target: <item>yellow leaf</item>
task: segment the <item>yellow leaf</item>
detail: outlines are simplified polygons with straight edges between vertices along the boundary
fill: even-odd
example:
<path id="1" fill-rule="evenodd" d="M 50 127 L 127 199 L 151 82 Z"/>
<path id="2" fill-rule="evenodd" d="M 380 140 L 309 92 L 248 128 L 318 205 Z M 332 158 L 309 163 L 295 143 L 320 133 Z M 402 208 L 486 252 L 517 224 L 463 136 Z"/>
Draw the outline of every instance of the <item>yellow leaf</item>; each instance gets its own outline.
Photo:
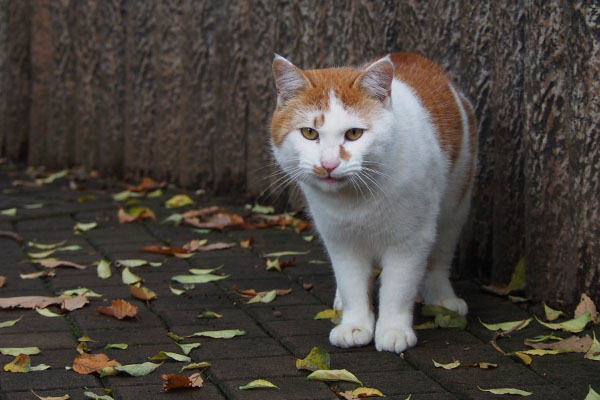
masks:
<path id="1" fill-rule="evenodd" d="M 307 380 L 332 381 L 344 381 L 353 382 L 357 383 L 362 386 L 362 382 L 353 374 L 345 369 L 337 370 L 318 370 L 313 372 L 307 376 Z"/>
<path id="2" fill-rule="evenodd" d="M 480 323 L 488 329 L 494 331 L 498 330 L 507 331 L 513 329 L 516 325 L 523 324 L 516 330 L 520 330 L 526 327 L 530 322 L 533 318 L 528 318 L 530 319 L 519 321 L 514 321 L 501 323 L 491 324 L 487 324 L 479 319 Z"/>
<path id="3" fill-rule="evenodd" d="M 382 392 L 378 390 L 373 388 L 364 387 L 360 387 L 353 390 L 352 393 L 359 398 L 370 397 L 374 397 L 376 396 L 381 397 L 385 397 L 385 396 Z"/>
<path id="4" fill-rule="evenodd" d="M 528 396 L 534 394 L 531 392 L 529 392 L 518 389 L 510 388 L 485 389 L 484 389 L 478 386 L 478 389 L 482 391 L 489 392 L 490 392 L 494 394 L 510 394 L 524 396 Z"/>
<path id="5" fill-rule="evenodd" d="M 593 332 L 593 342 L 591 346 L 584 356 L 587 359 L 600 361 L 600 343 L 596 338 L 595 332 Z"/>
<path id="6" fill-rule="evenodd" d="M 545 302 L 543 302 L 545 315 L 547 321 L 553 321 L 560 317 L 561 316 L 565 316 L 565 313 L 561 311 L 553 309 L 548 306 L 547 306 Z"/>
<path id="7" fill-rule="evenodd" d="M 252 381 L 245 385 L 239 387 L 240 390 L 245 390 L 263 388 L 272 388 L 279 389 L 279 387 L 268 381 L 263 379 L 258 379 Z"/>
<path id="8" fill-rule="evenodd" d="M 167 208 L 178 208 L 194 204 L 194 201 L 188 196 L 184 194 L 179 194 L 181 195 L 176 195 L 167 200 L 165 204 Z"/>
<path id="9" fill-rule="evenodd" d="M 585 313 L 576 318 L 566 321 L 559 323 L 546 323 L 541 321 L 535 316 L 536 320 L 541 324 L 550 329 L 555 330 L 561 330 L 576 333 L 580 332 L 584 330 L 586 325 L 591 321 L 591 315 L 589 312 L 585 312 Z"/>
<path id="10" fill-rule="evenodd" d="M 311 371 L 324 370 L 330 370 L 330 356 L 325 350 L 318 347 L 313 347 L 309 354 L 303 359 L 296 359 L 296 368 L 299 370 L 307 370 Z"/>
<path id="11" fill-rule="evenodd" d="M 455 361 L 451 363 L 443 364 L 439 363 L 432 359 L 433 363 L 436 368 L 442 368 L 448 370 L 454 369 L 460 366 L 461 364 L 459 360 L 453 360 Z"/>

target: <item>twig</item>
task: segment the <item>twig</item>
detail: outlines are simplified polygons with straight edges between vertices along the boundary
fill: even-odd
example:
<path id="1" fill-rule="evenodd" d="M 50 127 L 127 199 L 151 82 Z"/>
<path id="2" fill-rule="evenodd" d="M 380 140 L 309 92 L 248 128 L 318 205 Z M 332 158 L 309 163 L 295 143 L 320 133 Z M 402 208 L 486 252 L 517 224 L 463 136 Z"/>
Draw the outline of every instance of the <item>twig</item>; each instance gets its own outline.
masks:
<path id="1" fill-rule="evenodd" d="M 506 354 L 499 346 L 497 343 L 497 339 L 507 336 L 508 336 L 512 333 L 520 328 L 520 327 L 524 325 L 527 320 L 523 320 L 510 329 L 506 331 L 498 330 L 490 341 L 490 343 L 496 350 L 500 352 L 504 355 Z"/>

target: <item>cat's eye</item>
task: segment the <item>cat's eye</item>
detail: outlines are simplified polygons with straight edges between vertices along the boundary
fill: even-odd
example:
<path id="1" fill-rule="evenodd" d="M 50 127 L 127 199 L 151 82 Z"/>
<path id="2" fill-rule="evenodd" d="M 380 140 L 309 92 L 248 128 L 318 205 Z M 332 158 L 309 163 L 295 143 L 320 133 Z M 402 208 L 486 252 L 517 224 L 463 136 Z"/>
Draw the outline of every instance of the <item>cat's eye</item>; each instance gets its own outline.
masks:
<path id="1" fill-rule="evenodd" d="M 317 131 L 314 129 L 307 127 L 305 127 L 300 129 L 301 132 L 304 137 L 309 140 L 313 140 L 317 139 L 319 135 Z"/>
<path id="2" fill-rule="evenodd" d="M 358 139 L 363 135 L 364 129 L 357 128 L 354 128 L 347 130 L 345 134 L 345 137 L 347 140 L 354 141 Z"/>

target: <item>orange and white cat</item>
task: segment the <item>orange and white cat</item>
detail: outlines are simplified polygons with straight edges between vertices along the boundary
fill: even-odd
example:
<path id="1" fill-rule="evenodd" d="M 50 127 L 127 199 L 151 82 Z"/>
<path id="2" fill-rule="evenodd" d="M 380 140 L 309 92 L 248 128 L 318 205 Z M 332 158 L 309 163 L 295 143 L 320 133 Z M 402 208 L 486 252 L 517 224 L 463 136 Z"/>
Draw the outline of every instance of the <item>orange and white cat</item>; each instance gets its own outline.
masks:
<path id="1" fill-rule="evenodd" d="M 380 58 L 361 68 L 333 68 L 317 70 L 301 70 L 284 58 L 276 55 L 273 65 L 278 97 L 271 127 L 272 147 L 276 159 L 284 172 L 299 185 L 306 197 L 311 216 L 331 258 L 337 286 L 334 308 L 343 310 L 342 322 L 330 332 L 330 341 L 334 346 L 347 347 L 366 345 L 374 338 L 376 349 L 399 353 L 417 342 L 412 326 L 414 301 L 419 289 L 426 303 L 441 305 L 463 315 L 468 312 L 465 301 L 457 297 L 449 281 L 449 270 L 460 231 L 468 213 L 476 159 L 477 135 L 473 108 L 438 65 L 420 55 L 399 53 Z M 374 265 L 381 268 L 378 317 L 376 322 L 369 292 Z"/>

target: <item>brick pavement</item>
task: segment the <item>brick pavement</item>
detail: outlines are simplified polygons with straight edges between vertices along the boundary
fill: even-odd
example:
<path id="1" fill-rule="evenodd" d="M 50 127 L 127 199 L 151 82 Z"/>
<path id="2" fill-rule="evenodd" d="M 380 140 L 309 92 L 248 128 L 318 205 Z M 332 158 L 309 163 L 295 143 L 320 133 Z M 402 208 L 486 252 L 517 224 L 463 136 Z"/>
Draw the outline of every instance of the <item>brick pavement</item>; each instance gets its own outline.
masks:
<path id="1" fill-rule="evenodd" d="M 86 287 L 104 296 L 90 299 L 90 304 L 61 318 L 48 318 L 29 310 L 0 310 L 0 322 L 24 316 L 14 327 L 0 329 L 0 347 L 39 346 L 43 352 L 32 357 L 32 364 L 49 363 L 50 370 L 23 374 L 0 371 L 0 399 L 34 399 L 31 389 L 44 396 L 58 396 L 68 393 L 74 399 L 82 398 L 86 389 L 102 395 L 102 388 L 110 388 L 115 399 L 161 398 L 250 399 L 337 399 L 330 386 L 345 390 L 356 388 L 355 384 L 306 381 L 307 372 L 296 370 L 294 358 L 304 358 L 314 345 L 324 348 L 331 354 L 331 368 L 351 370 L 366 385 L 379 389 L 390 399 L 449 399 L 491 399 L 505 397 L 479 391 L 477 387 L 514 387 L 533 392 L 529 399 L 584 399 L 590 383 L 596 390 L 600 390 L 600 362 L 583 359 L 581 354 L 536 357 L 529 367 L 499 353 L 488 342 L 493 334 L 476 321 L 500 322 L 521 319 L 540 309 L 537 305 L 527 309 L 479 291 L 472 282 L 456 282 L 457 291 L 469 302 L 470 312 L 467 329 L 420 330 L 418 346 L 405 352 L 404 357 L 375 351 L 373 345 L 354 349 L 338 349 L 327 343 L 331 321 L 312 319 L 316 313 L 331 306 L 334 290 L 333 278 L 328 264 L 316 264 L 313 260 L 327 260 L 318 241 L 308 242 L 292 230 L 270 229 L 199 234 L 189 228 L 159 223 L 175 211 L 164 208 L 164 200 L 183 191 L 170 187 L 162 197 L 139 201 L 157 212 L 157 222 L 121 224 L 117 221 L 117 205 L 110 195 L 122 189 L 112 187 L 104 190 L 100 184 L 91 182 L 87 191 L 69 190 L 66 179 L 35 188 L 10 186 L 14 179 L 26 179 L 22 173 L 0 172 L 0 210 L 17 207 L 17 216 L 0 216 L 0 230 L 17 232 L 27 241 L 47 243 L 64 240 L 83 247 L 79 251 L 59 253 L 61 259 L 89 265 L 85 270 L 60 268 L 53 279 L 21 280 L 19 274 L 41 270 L 26 257 L 27 248 L 11 239 L 0 237 L 0 275 L 7 276 L 7 284 L 0 291 L 0 297 L 31 295 L 55 296 L 67 289 Z M 81 375 L 66 369 L 77 355 L 77 339 L 84 332 L 97 341 L 89 344 L 92 353 L 102 352 L 124 364 L 144 362 L 159 351 L 182 352 L 166 332 L 187 335 L 200 330 L 243 329 L 246 335 L 230 339 L 195 338 L 186 342 L 201 342 L 202 346 L 189 353 L 194 362 L 209 361 L 213 365 L 204 372 L 205 383 L 202 389 L 163 392 L 161 374 L 178 372 L 183 363 L 168 361 L 146 377 Z M 255 238 L 252 247 L 200 253 L 186 260 L 139 252 L 140 247 L 151 244 L 169 244 L 180 246 L 191 239 L 206 238 L 211 242 L 245 240 L 250 234 Z M 132 258 L 164 262 L 160 267 L 145 266 L 133 269 L 159 297 L 148 304 L 132 297 L 115 266 L 115 260 Z M 190 267 L 209 268 L 221 265 L 230 278 L 198 285 L 179 297 L 169 290 L 172 275 L 186 273 Z M 310 250 L 309 254 L 297 257 L 297 263 L 281 272 L 266 271 L 263 253 L 283 250 Z M 267 304 L 248 304 L 231 290 L 235 285 L 241 289 L 266 290 L 292 288 L 292 292 Z M 97 314 L 96 307 L 122 298 L 139 307 L 137 319 L 120 320 Z M 533 323 L 500 343 L 508 350 L 523 349 L 523 339 L 548 331 Z M 465 364 L 482 361 L 498 363 L 497 369 L 461 368 L 449 371 L 433 367 L 432 360 L 447 363 L 454 358 Z M 242 204 L 226 199 L 199 197 L 196 206 L 222 205 L 232 212 L 247 213 Z M 256 378 L 269 379 L 281 390 L 240 391 L 238 387 Z M 113 276 L 105 281 L 99 278 L 92 264 L 103 258 L 112 261 Z M 79 235 L 72 233 L 75 222 L 98 222 L 97 228 Z M 205 308 L 223 314 L 223 318 L 210 320 L 196 318 Z M 107 343 L 129 343 L 128 350 L 102 350 Z M 96 200 L 80 203 L 78 198 L 87 194 L 95 194 Z M 12 357 L 0 355 L 2 365 L 12 361 Z M 39 203 L 43 208 L 28 208 L 24 206 Z M 309 283 L 313 286 L 308 291 L 302 286 Z"/>

